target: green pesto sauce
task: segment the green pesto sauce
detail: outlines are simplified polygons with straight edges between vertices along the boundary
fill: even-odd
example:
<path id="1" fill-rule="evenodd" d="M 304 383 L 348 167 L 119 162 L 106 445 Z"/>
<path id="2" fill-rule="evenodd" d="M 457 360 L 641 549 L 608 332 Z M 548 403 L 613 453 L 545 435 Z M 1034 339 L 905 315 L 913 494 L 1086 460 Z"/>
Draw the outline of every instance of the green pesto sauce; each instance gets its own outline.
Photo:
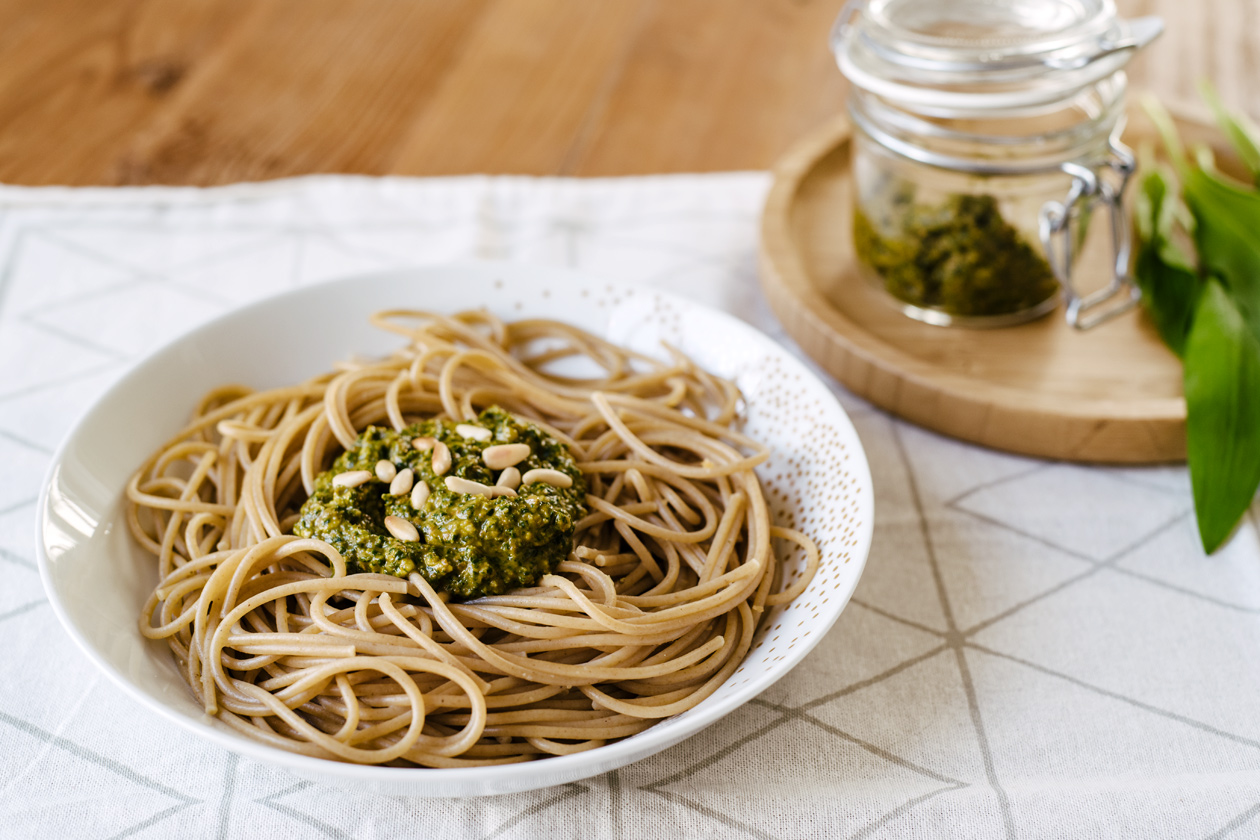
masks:
<path id="1" fill-rule="evenodd" d="M 315 483 L 314 491 L 302 507 L 293 534 L 324 540 L 340 552 L 351 571 L 383 573 L 403 577 L 416 570 L 437 589 L 460 599 L 491 595 L 533 585 L 569 554 L 577 521 L 586 515 L 584 479 L 567 447 L 531 424 L 519 421 L 498 407 L 485 409 L 474 423 L 492 431 L 494 437 L 484 442 L 464 438 L 455 431 L 456 422 L 432 419 L 408 426 L 401 433 L 370 425 Z M 573 486 L 564 489 L 537 482 L 519 487 L 515 498 L 451 493 L 443 481 L 451 475 L 493 486 L 500 474 L 484 465 L 481 452 L 490 445 L 526 442 L 532 454 L 516 467 L 523 474 L 534 468 L 556 469 L 573 478 Z M 412 468 L 416 483 L 426 481 L 432 493 L 422 511 L 412 507 L 409 494 L 389 495 L 387 483 L 374 478 L 356 488 L 333 487 L 333 476 L 350 470 L 373 470 L 379 460 L 390 460 L 398 470 Z M 431 451 L 415 451 L 410 441 L 420 436 L 437 438 L 450 448 L 453 466 L 440 478 L 432 470 Z M 383 524 L 388 514 L 413 522 L 421 536 L 419 542 L 403 542 L 391 536 Z"/>
<path id="2" fill-rule="evenodd" d="M 887 290 L 901 301 L 962 316 L 985 316 L 1015 313 L 1037 306 L 1057 292 L 1058 284 L 1047 261 L 1002 216 L 993 196 L 959 194 L 936 206 L 914 204 L 904 197 L 888 215 L 896 221 L 883 220 L 877 225 L 860 210 L 854 216 L 854 241 L 858 257 L 881 277 Z"/>

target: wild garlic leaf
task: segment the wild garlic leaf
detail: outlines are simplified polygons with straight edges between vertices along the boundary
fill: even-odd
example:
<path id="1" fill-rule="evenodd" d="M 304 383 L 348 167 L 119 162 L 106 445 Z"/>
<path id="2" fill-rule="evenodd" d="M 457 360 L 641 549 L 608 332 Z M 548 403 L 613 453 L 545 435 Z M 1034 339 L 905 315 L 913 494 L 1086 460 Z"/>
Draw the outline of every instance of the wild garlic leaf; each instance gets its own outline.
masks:
<path id="1" fill-rule="evenodd" d="M 1255 185 L 1260 188 L 1260 129 L 1245 114 L 1228 109 L 1220 99 L 1214 87 L 1205 80 L 1200 86 L 1201 94 L 1213 112 L 1219 126 L 1251 174 Z"/>
<path id="2" fill-rule="evenodd" d="M 1221 283 L 1211 278 L 1204 285 L 1184 350 L 1184 385 L 1187 408 L 1187 451 L 1198 526 L 1204 550 L 1211 554 L 1226 540 L 1250 505 L 1260 484 L 1260 345 Z"/>
<path id="3" fill-rule="evenodd" d="M 1143 103 L 1162 137 L 1168 159 L 1181 182 L 1181 197 L 1194 222 L 1179 226 L 1176 219 L 1183 205 L 1176 199 L 1176 179 L 1166 167 L 1157 179 L 1145 181 L 1139 200 L 1138 280 L 1161 305 L 1176 306 L 1176 296 L 1166 288 L 1183 289 L 1166 273 L 1171 269 L 1194 274 L 1198 285 L 1182 349 L 1184 385 L 1187 408 L 1187 451 L 1200 538 L 1208 554 L 1216 550 L 1228 537 L 1253 500 L 1260 481 L 1260 192 L 1220 175 L 1207 149 L 1198 149 L 1193 159 L 1187 154 L 1170 114 L 1151 96 Z M 1191 233 L 1199 265 L 1191 266 L 1173 240 L 1183 226 Z M 1155 316 L 1162 335 L 1174 348 L 1181 324 L 1166 311 Z M 1249 137 L 1234 136 L 1230 138 L 1245 156 Z"/>
<path id="4" fill-rule="evenodd" d="M 1178 201 L 1171 183 L 1171 174 L 1152 166 L 1141 179 L 1135 203 L 1135 211 L 1139 233 L 1139 245 L 1134 266 L 1135 279 L 1142 292 L 1142 301 L 1165 344 L 1179 356 L 1183 356 L 1186 337 L 1189 332 L 1201 284 L 1188 259 L 1173 242 L 1172 232 L 1176 219 L 1173 204 Z"/>
<path id="5" fill-rule="evenodd" d="M 1235 186 L 1198 166 L 1185 173 L 1183 191 L 1185 201 L 1195 218 L 1194 238 L 1202 271 L 1219 277 L 1236 303 L 1253 335 L 1260 342 L 1260 192 Z"/>

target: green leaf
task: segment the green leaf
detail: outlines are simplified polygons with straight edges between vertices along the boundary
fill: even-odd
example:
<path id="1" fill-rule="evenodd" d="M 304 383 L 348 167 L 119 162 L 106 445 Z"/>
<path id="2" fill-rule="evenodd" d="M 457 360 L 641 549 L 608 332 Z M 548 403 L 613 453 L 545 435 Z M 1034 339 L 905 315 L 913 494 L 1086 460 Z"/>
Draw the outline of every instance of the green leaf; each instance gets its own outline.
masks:
<path id="1" fill-rule="evenodd" d="M 1184 383 L 1187 406 L 1187 451 L 1199 533 L 1205 550 L 1211 554 L 1225 541 L 1250 505 L 1260 484 L 1260 345 L 1222 285 L 1212 278 L 1204 286 L 1185 345 Z"/>
<path id="2" fill-rule="evenodd" d="M 1187 155 L 1170 114 L 1150 96 L 1144 104 L 1163 139 L 1170 162 L 1181 180 L 1180 197 L 1172 171 L 1147 164 L 1137 201 L 1137 225 L 1140 239 L 1135 272 L 1152 316 L 1164 340 L 1182 355 L 1187 413 L 1187 451 L 1199 530 L 1205 550 L 1212 553 L 1225 541 L 1252 502 L 1260 482 L 1260 193 L 1219 173 L 1207 148 L 1197 149 L 1193 159 Z M 1224 109 L 1209 90 L 1207 96 L 1224 129 L 1256 175 L 1260 149 L 1254 127 Z M 1189 232 L 1200 262 L 1194 267 L 1173 239 Z"/>
<path id="3" fill-rule="evenodd" d="M 1218 124 L 1251 174 L 1255 184 L 1260 188 L 1260 128 L 1250 121 L 1245 114 L 1227 109 L 1212 84 L 1205 80 L 1200 84 L 1200 93 L 1213 112 Z"/>
<path id="4" fill-rule="evenodd" d="M 1200 168 L 1193 168 L 1185 174 L 1183 191 L 1184 199 L 1195 219 L 1194 239 L 1199 256 L 1201 271 L 1219 276 L 1236 303 L 1253 335 L 1260 341 L 1260 193 L 1230 184 Z"/>
<path id="5" fill-rule="evenodd" d="M 1172 117 L 1167 110 L 1154 94 L 1148 92 L 1142 96 L 1141 101 L 1142 106 L 1155 126 L 1163 141 L 1165 149 L 1172 164 L 1178 174 L 1184 176 L 1189 167 L 1184 148 L 1174 121 Z"/>
<path id="6" fill-rule="evenodd" d="M 1189 332 L 1201 284 L 1189 261 L 1172 240 L 1172 232 L 1176 219 L 1175 205 L 1177 201 L 1174 188 L 1170 186 L 1171 174 L 1157 168 L 1150 168 L 1142 178 L 1137 193 L 1135 210 L 1140 241 L 1134 266 L 1135 279 L 1142 292 L 1143 303 L 1164 342 L 1179 356 L 1183 356 L 1186 337 Z"/>

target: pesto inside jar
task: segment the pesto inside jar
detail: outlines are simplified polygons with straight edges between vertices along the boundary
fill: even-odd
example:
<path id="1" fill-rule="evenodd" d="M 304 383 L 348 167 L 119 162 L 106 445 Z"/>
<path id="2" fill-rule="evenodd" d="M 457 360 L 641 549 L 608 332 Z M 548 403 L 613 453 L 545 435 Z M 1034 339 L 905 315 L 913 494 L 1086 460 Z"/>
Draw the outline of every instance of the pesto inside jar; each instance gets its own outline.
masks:
<path id="1" fill-rule="evenodd" d="M 1010 315 L 1035 308 L 1057 293 L 1059 286 L 1047 261 L 1001 214 L 997 200 L 990 195 L 956 194 L 937 206 L 915 203 L 912 192 L 897 192 L 874 219 L 869 205 L 855 211 L 854 242 L 858 258 L 878 275 L 887 291 L 903 302 L 963 317 Z"/>
<path id="2" fill-rule="evenodd" d="M 438 590 L 460 599 L 501 594 L 515 588 L 533 586 L 571 552 L 576 523 L 587 514 L 584 479 L 567 447 L 534 425 L 517 419 L 499 407 L 490 407 L 469 423 L 491 431 L 485 441 L 461 436 L 452 420 L 432 419 L 413 424 L 400 431 L 370 425 L 333 464 L 316 478 L 313 492 L 302 507 L 292 533 L 325 541 L 340 552 L 351 572 L 372 572 L 404 577 L 417 571 Z M 502 472 L 486 466 L 481 453 L 491 445 L 527 443 L 531 453 L 514 467 L 523 474 L 533 469 L 555 469 L 573 480 L 567 489 L 540 482 L 519 485 L 515 497 L 451 492 L 444 482 L 449 475 L 493 486 Z M 376 464 L 385 459 L 399 471 L 411 468 L 415 483 L 426 482 L 431 492 L 422 509 L 413 507 L 410 493 L 389 494 L 389 483 L 374 477 L 355 487 L 335 486 L 333 477 L 345 472 L 363 470 L 374 473 Z M 411 441 L 430 437 L 448 446 L 452 465 L 440 476 L 433 471 L 433 450 L 416 450 Z M 420 538 L 414 542 L 398 539 L 385 527 L 385 517 L 393 515 L 413 524 Z"/>

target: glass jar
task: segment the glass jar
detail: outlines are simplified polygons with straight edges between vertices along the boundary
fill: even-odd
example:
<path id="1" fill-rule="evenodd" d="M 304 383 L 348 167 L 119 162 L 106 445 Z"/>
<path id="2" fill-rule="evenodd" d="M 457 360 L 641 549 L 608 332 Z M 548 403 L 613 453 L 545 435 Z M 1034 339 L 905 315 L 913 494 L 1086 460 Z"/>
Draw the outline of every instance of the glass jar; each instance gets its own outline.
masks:
<path id="1" fill-rule="evenodd" d="M 853 125 L 854 245 L 862 269 L 909 316 L 938 325 L 1003 326 L 1040 317 L 1064 301 L 1068 323 L 1086 329 L 1131 307 L 1139 295 L 1129 275 L 1129 228 L 1123 209 L 1123 192 L 1134 166 L 1132 154 L 1118 140 L 1123 125 L 1126 79 L 1122 69 L 1133 54 L 1163 30 L 1158 18 L 1118 21 L 1111 0 L 852 0 L 839 17 L 831 38 L 840 68 L 853 84 L 848 106 Z M 1109 228 L 1106 280 L 1099 288 L 1084 290 L 1072 278 L 1093 221 Z"/>

